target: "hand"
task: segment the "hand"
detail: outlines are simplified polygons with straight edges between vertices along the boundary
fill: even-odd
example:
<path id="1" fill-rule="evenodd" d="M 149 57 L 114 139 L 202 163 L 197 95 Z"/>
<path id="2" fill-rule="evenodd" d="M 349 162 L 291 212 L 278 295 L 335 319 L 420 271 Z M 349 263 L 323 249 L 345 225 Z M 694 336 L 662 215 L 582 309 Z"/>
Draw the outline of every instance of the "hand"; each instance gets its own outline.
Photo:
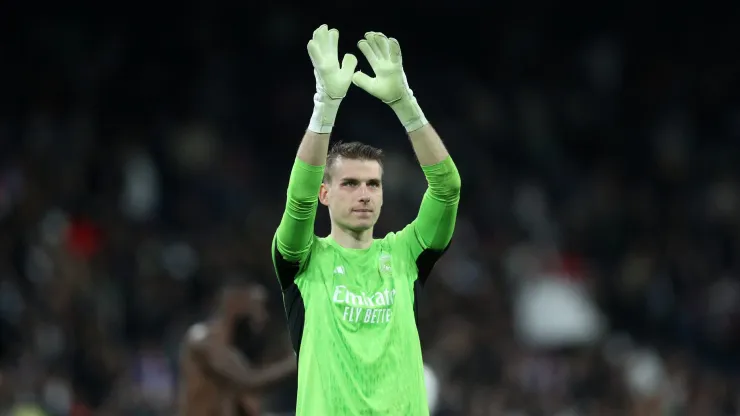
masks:
<path id="1" fill-rule="evenodd" d="M 358 48 L 362 51 L 375 74 L 374 79 L 358 70 L 352 77 L 353 83 L 377 98 L 388 104 L 398 101 L 408 94 L 408 87 L 402 65 L 402 57 L 399 43 L 396 39 L 387 37 L 381 33 L 367 32 L 363 40 L 358 41 Z"/>
<path id="2" fill-rule="evenodd" d="M 410 132 L 419 128 L 428 123 L 415 98 L 412 91 L 409 87 L 402 65 L 402 56 L 400 46 L 397 40 L 393 38 L 387 38 L 384 34 L 375 32 L 367 32 L 363 40 L 358 41 L 358 48 L 363 52 L 375 75 L 374 79 L 358 70 L 353 76 L 351 81 L 356 85 L 377 98 L 390 105 L 406 128 Z"/>
<path id="3" fill-rule="evenodd" d="M 331 99 L 340 99 L 344 97 L 351 83 L 353 73 L 357 64 L 357 60 L 355 56 L 351 54 L 344 55 L 341 68 L 338 59 L 338 43 L 339 33 L 337 29 L 330 29 L 324 24 L 314 31 L 312 39 L 308 42 L 307 49 L 314 67 L 314 72 L 317 85 L 317 92 L 324 94 Z"/>
<path id="4" fill-rule="evenodd" d="M 313 65 L 316 82 L 316 93 L 314 97 L 314 110 L 308 130 L 318 133 L 330 133 L 333 127 L 340 102 L 344 98 L 351 83 L 352 77 L 358 61 L 355 56 L 351 54 L 344 55 L 341 67 L 338 60 L 338 44 L 339 32 L 335 29 L 329 29 L 325 24 L 314 30 L 312 39 L 308 42 L 307 49 Z"/>

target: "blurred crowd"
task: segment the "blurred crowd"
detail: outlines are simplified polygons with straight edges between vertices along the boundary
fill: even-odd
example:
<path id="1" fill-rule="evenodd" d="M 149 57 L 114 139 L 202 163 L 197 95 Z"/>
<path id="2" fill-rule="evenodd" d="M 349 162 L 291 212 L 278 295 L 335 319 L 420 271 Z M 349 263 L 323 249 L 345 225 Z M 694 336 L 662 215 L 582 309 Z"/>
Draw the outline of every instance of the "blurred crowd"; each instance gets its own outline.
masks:
<path id="1" fill-rule="evenodd" d="M 421 306 L 420 332 L 427 366 L 430 404 L 438 416 L 740 415 L 740 104 L 737 100 L 739 62 L 726 45 L 738 38 L 734 26 L 696 11 L 667 15 L 616 2 L 572 10 L 537 1 L 500 3 L 481 10 L 451 6 L 373 16 L 341 10 L 318 16 L 285 4 L 230 13 L 202 3 L 167 19 L 114 16 L 87 10 L 69 18 L 25 17 L 13 26 L 2 53 L 0 132 L 0 415 L 164 415 L 174 413 L 178 348 L 186 327 L 210 314 L 218 283 L 236 277 L 262 283 L 270 293 L 271 326 L 263 333 L 240 336 L 239 347 L 256 363 L 267 363 L 289 346 L 279 290 L 272 269 L 269 246 L 281 214 L 292 159 L 311 112 L 314 83 L 305 45 L 314 27 L 325 22 L 341 30 L 340 50 L 357 53 L 354 44 L 366 30 L 382 31 L 400 40 L 408 79 L 422 107 L 447 144 L 464 180 L 462 204 L 453 246 L 436 268 Z M 426 183 L 400 127 L 387 106 L 353 89 L 340 110 L 335 139 L 364 141 L 386 149 L 385 206 L 377 234 L 397 229 L 413 219 Z M 269 396 L 266 408 L 276 414 L 292 411 L 296 381 L 291 379 Z M 316 233 L 328 233 L 328 217 L 321 211 Z"/>

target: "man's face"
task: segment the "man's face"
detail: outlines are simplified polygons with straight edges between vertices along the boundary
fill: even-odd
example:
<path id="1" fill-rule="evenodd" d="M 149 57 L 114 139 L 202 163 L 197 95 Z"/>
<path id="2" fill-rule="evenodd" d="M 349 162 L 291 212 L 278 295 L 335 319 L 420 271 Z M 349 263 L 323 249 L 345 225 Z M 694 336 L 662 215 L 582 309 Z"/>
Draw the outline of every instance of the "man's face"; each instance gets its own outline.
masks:
<path id="1" fill-rule="evenodd" d="M 382 168 L 377 161 L 338 158 L 331 168 L 330 182 L 322 184 L 320 192 L 320 202 L 328 207 L 332 221 L 341 227 L 358 232 L 373 228 L 379 216 L 383 202 L 383 196 L 381 180 L 382 174 Z"/>

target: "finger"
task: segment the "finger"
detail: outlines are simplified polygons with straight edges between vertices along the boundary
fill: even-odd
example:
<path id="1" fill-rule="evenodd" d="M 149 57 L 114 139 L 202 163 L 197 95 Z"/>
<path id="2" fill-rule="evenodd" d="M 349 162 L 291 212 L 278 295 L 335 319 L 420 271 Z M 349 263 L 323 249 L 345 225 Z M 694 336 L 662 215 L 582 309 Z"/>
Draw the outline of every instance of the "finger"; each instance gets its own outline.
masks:
<path id="1" fill-rule="evenodd" d="M 356 68 L 358 62 L 356 57 L 352 54 L 345 54 L 342 61 L 341 67 L 341 71 L 348 76 L 354 72 Z"/>
<path id="2" fill-rule="evenodd" d="M 322 56 L 321 51 L 316 41 L 312 39 L 308 42 L 307 47 L 308 53 L 314 67 L 319 67 L 322 63 Z"/>
<path id="3" fill-rule="evenodd" d="M 375 79 L 370 77 L 362 72 L 359 71 L 354 73 L 352 80 L 353 84 L 368 92 L 372 94 L 373 86 Z"/>
<path id="4" fill-rule="evenodd" d="M 368 32 L 364 35 L 367 41 L 374 53 L 377 59 L 383 59 L 384 57 L 381 50 L 380 49 L 377 44 L 377 39 L 376 35 L 378 35 L 374 32 Z"/>
<path id="5" fill-rule="evenodd" d="M 389 38 L 390 54 L 390 58 L 392 62 L 397 63 L 401 63 L 401 50 L 399 42 L 394 38 Z"/>
<path id="6" fill-rule="evenodd" d="M 366 58 L 369 64 L 374 68 L 377 63 L 377 58 L 373 50 L 368 41 L 363 39 L 358 42 L 358 47 Z"/>
<path id="7" fill-rule="evenodd" d="M 325 24 L 323 24 L 317 28 L 313 33 L 313 40 L 318 41 L 319 45 L 324 46 L 326 41 L 328 38 L 328 26 Z"/>
<path id="8" fill-rule="evenodd" d="M 374 37 L 376 45 L 382 57 L 389 59 L 390 57 L 390 50 L 388 38 L 384 34 L 380 33 L 376 33 Z"/>
<path id="9" fill-rule="evenodd" d="M 327 46 L 329 47 L 329 53 L 331 53 L 331 56 L 338 56 L 338 47 L 339 31 L 336 29 L 330 29 L 328 32 L 328 42 Z"/>

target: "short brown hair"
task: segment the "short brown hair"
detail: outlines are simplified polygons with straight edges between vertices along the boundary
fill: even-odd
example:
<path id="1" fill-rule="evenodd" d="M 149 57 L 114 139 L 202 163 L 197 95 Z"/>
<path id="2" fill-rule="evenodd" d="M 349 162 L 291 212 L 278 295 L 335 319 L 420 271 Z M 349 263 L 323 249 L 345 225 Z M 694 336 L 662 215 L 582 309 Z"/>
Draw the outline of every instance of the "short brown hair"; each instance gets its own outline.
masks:
<path id="1" fill-rule="evenodd" d="M 324 182 L 330 182 L 330 170 L 339 158 L 366 161 L 375 161 L 379 163 L 382 169 L 384 153 L 381 149 L 357 141 L 346 143 L 338 141 L 331 148 L 328 153 L 327 158 L 324 177 Z"/>

